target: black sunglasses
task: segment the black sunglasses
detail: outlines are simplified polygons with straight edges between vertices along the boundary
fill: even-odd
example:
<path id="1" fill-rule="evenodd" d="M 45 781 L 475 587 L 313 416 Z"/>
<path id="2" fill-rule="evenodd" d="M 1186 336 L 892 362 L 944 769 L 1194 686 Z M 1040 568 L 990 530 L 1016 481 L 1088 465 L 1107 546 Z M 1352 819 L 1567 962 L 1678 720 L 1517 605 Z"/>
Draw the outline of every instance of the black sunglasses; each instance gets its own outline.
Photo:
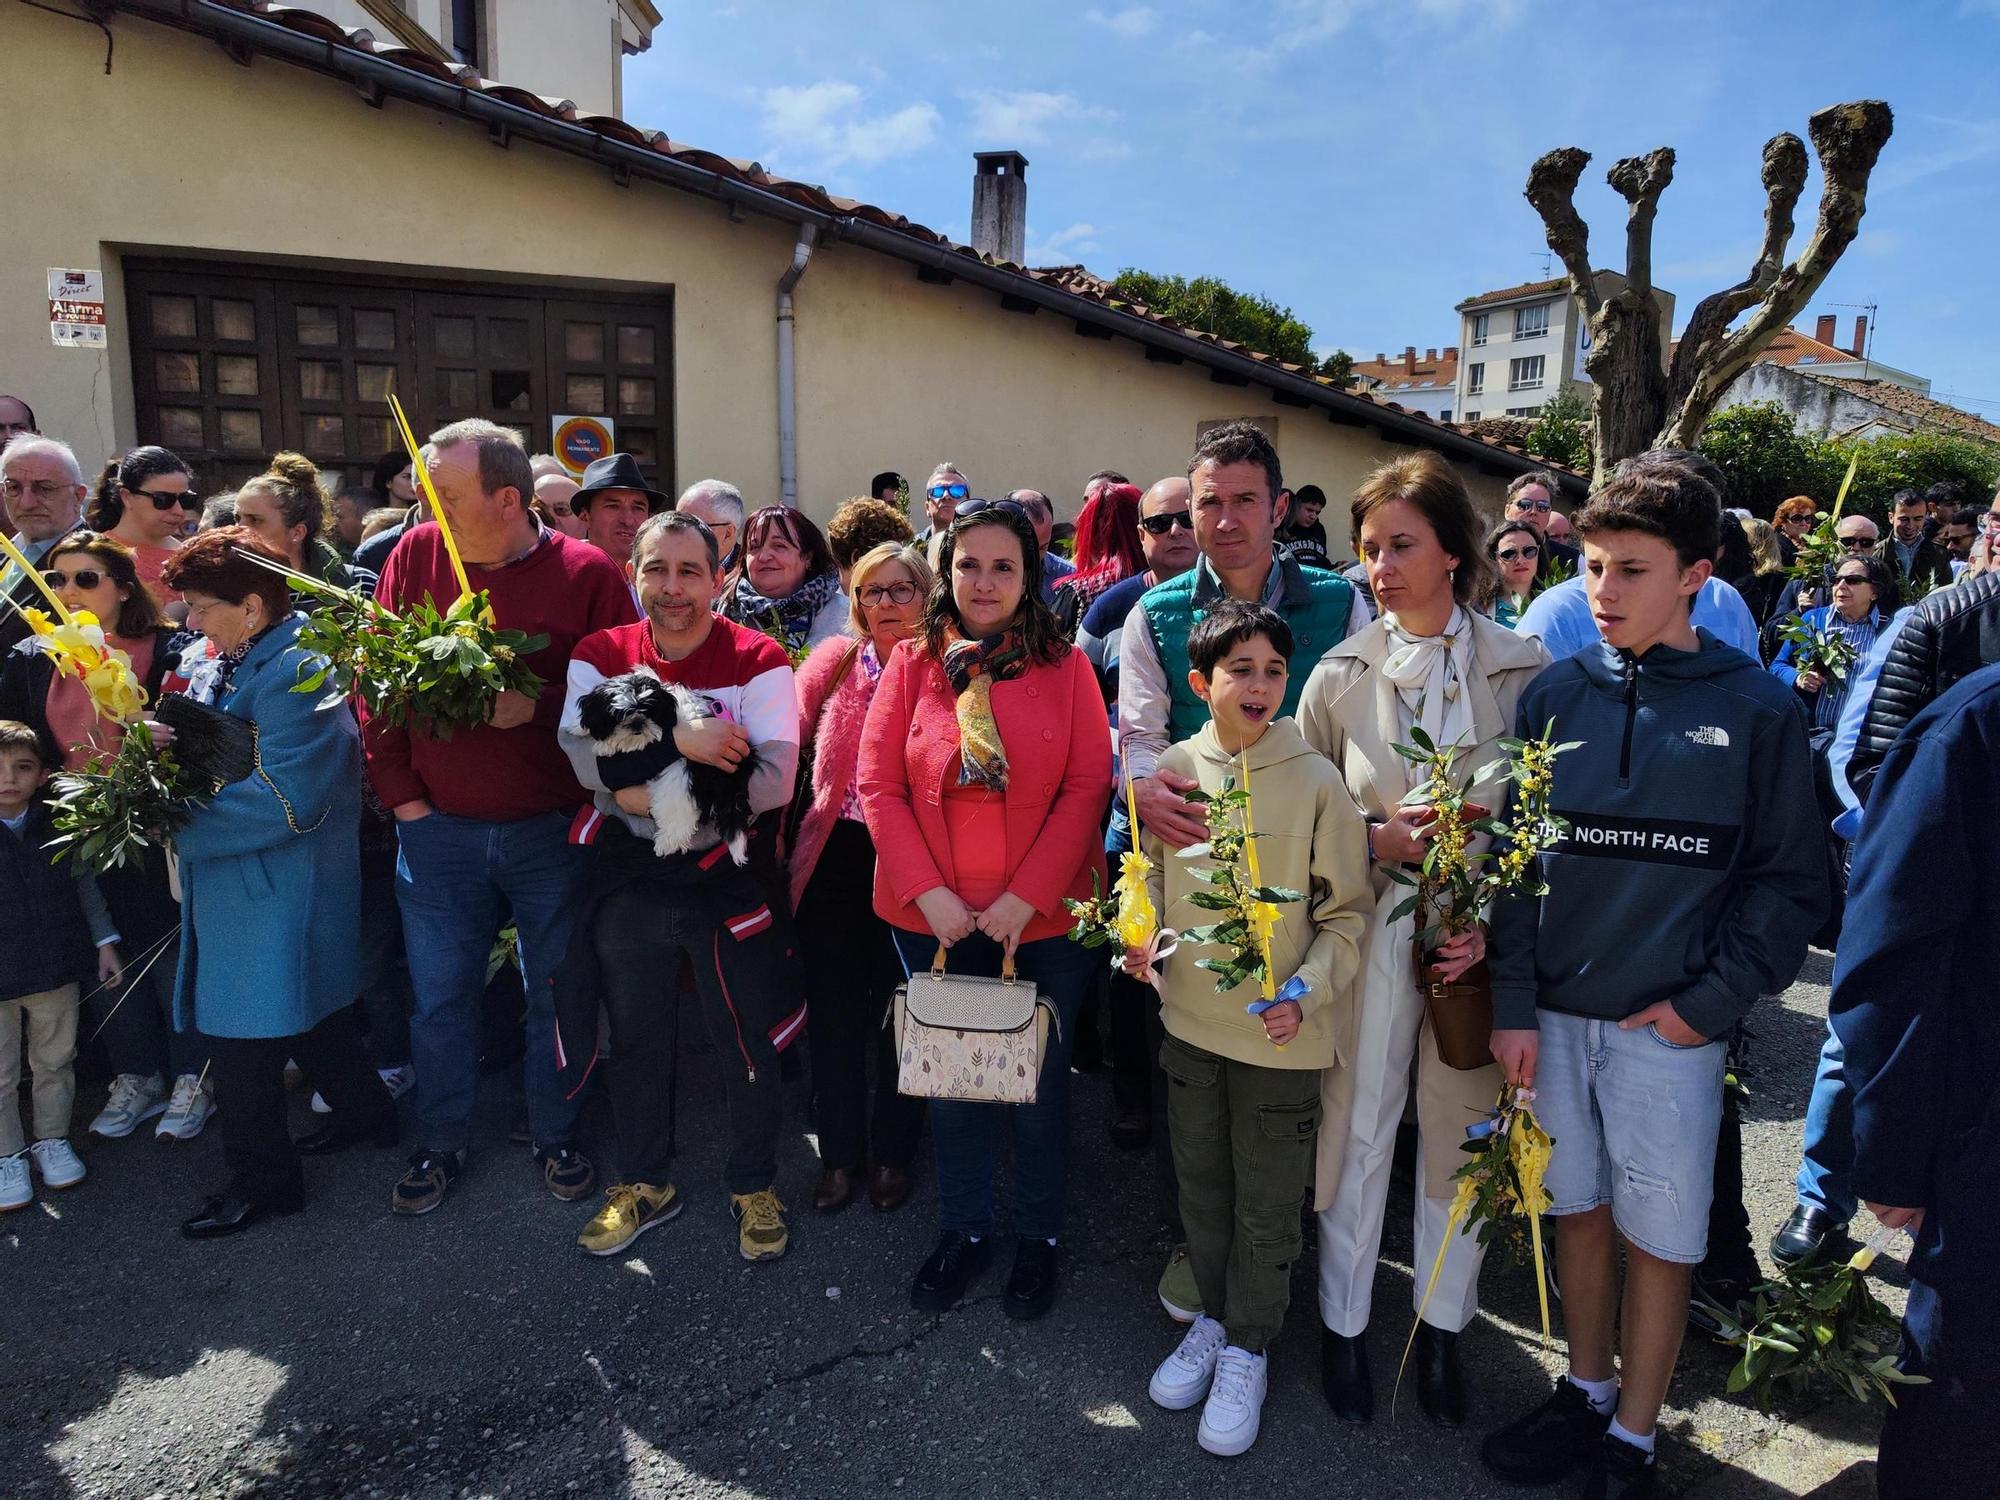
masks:
<path id="1" fill-rule="evenodd" d="M 129 492 L 150 500 L 156 510 L 163 512 L 176 508 L 189 509 L 199 508 L 201 501 L 199 496 L 191 491 L 177 493 L 136 490 Z"/>
<path id="2" fill-rule="evenodd" d="M 42 577 L 52 588 L 61 589 L 74 583 L 76 587 L 86 590 L 95 589 L 104 581 L 107 575 L 101 570 L 92 568 L 80 569 L 72 574 L 53 568 L 43 570 Z"/>
<path id="3" fill-rule="evenodd" d="M 1517 549 L 1500 549 L 1497 554 L 1498 559 L 1503 561 L 1528 560 L 1536 560 L 1539 555 L 1539 547 L 1532 545 L 1528 545 Z"/>
<path id="4" fill-rule="evenodd" d="M 972 498 L 962 500 L 954 507 L 954 517 L 960 519 L 970 517 L 993 509 L 997 509 L 1024 521 L 1028 520 L 1028 512 L 1020 503 L 1009 499 L 992 500 Z"/>
<path id="5" fill-rule="evenodd" d="M 932 485 L 927 492 L 929 499 L 936 501 L 947 499 L 964 500 L 969 494 L 969 487 L 963 483 L 947 485 Z"/>
<path id="6" fill-rule="evenodd" d="M 1139 523 L 1142 530 L 1154 536 L 1164 536 L 1172 529 L 1177 527 L 1191 532 L 1193 528 L 1191 512 L 1183 511 L 1140 518 Z"/>
<path id="7" fill-rule="evenodd" d="M 1858 575 L 1842 574 L 1834 578 L 1835 586 L 1844 585 L 1858 586 L 1870 584 L 1871 580 L 1866 574 Z"/>

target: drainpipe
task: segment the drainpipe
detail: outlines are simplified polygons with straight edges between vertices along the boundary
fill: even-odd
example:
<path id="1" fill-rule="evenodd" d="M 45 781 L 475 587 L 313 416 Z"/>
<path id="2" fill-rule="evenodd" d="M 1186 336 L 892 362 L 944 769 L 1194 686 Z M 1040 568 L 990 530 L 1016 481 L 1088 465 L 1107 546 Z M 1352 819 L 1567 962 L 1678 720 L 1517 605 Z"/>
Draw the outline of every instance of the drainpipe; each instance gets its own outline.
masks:
<path id="1" fill-rule="evenodd" d="M 802 225 L 791 262 L 777 283 L 776 313 L 778 430 L 781 504 L 796 508 L 798 499 L 795 328 L 793 291 L 805 272 L 815 246 L 818 226 L 809 223 Z"/>

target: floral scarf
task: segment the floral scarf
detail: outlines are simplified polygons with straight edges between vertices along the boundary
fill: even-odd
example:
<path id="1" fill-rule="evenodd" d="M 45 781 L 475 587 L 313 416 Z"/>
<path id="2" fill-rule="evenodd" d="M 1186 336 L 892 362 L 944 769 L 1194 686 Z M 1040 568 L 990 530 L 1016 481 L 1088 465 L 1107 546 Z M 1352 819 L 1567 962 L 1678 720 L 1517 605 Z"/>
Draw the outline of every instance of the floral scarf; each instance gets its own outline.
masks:
<path id="1" fill-rule="evenodd" d="M 761 594 L 751 583 L 747 573 L 738 579 L 728 601 L 727 616 L 778 641 L 796 664 L 810 648 L 809 636 L 815 618 L 839 589 L 838 574 L 830 573 L 806 579 L 789 597 L 773 600 Z"/>
<path id="2" fill-rule="evenodd" d="M 1020 677 L 1030 664 L 1021 629 L 1015 628 L 974 641 L 955 636 L 944 651 L 943 670 L 956 698 L 956 716 L 960 734 L 962 766 L 958 782 L 962 786 L 980 784 L 999 792 L 1008 786 L 1008 765 L 991 704 L 991 684 Z"/>

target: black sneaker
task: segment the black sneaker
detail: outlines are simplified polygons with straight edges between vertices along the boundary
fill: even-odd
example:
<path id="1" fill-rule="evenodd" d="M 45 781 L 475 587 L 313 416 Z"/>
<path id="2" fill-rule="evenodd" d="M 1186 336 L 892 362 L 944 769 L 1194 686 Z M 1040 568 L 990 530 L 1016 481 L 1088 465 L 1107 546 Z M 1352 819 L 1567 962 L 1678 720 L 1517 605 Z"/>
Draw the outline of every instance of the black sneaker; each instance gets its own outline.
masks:
<path id="1" fill-rule="evenodd" d="M 535 1149 L 533 1158 L 541 1169 L 546 1187 L 556 1198 L 566 1201 L 575 1201 L 591 1193 L 596 1182 L 593 1163 L 580 1152 L 568 1146 Z"/>
<path id="2" fill-rule="evenodd" d="M 923 1311 L 940 1312 L 948 1310 L 959 1302 L 972 1281 L 985 1269 L 991 1255 L 991 1235 L 975 1240 L 960 1231 L 946 1230 L 936 1248 L 919 1269 L 911 1290 L 911 1306 Z"/>
<path id="3" fill-rule="evenodd" d="M 1539 1407 L 1487 1437 L 1481 1447 L 1482 1460 L 1493 1474 L 1515 1483 L 1531 1485 L 1553 1484 L 1592 1462 L 1609 1428 L 1610 1414 L 1598 1414 L 1581 1388 L 1565 1378 L 1559 1379 L 1551 1396 Z"/>
<path id="4" fill-rule="evenodd" d="M 441 1206 L 463 1169 L 463 1158 L 461 1153 L 425 1150 L 414 1154 L 410 1159 L 408 1170 L 396 1184 L 392 1193 L 392 1211 L 400 1215 L 415 1216 L 426 1214 Z"/>
<path id="5" fill-rule="evenodd" d="M 1650 1454 L 1606 1432 L 1590 1462 L 1583 1490 L 1583 1500 L 1651 1500 L 1658 1494 L 1658 1465 Z"/>
<path id="6" fill-rule="evenodd" d="M 1722 1342 L 1731 1334 L 1721 1315 L 1726 1314 L 1740 1323 L 1752 1300 L 1752 1282 L 1736 1276 L 1710 1276 L 1698 1268 L 1691 1276 L 1688 1323 L 1691 1330 L 1713 1341 Z"/>
<path id="7" fill-rule="evenodd" d="M 1019 1242 L 1013 1267 L 1004 1291 L 1002 1309 L 1009 1318 L 1018 1321 L 1036 1320 L 1049 1311 L 1056 1296 L 1058 1250 L 1044 1238 L 1030 1237 Z"/>

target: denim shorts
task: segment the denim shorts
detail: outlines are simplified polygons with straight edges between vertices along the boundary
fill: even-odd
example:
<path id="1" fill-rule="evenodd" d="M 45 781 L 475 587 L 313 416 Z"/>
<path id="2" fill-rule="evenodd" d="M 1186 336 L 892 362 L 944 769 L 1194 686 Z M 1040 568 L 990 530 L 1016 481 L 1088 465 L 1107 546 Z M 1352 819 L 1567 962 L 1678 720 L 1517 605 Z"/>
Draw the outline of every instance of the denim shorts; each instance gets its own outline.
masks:
<path id="1" fill-rule="evenodd" d="M 1685 1048 L 1664 1040 L 1652 1026 L 1625 1032 L 1614 1022 L 1540 1010 L 1539 1035 L 1535 1110 L 1555 1144 L 1546 1180 L 1554 1215 L 1577 1214 L 1609 1203 L 1617 1229 L 1631 1245 L 1663 1261 L 1694 1264 L 1706 1256 L 1716 1146 L 1721 1122 L 1726 1046 L 1720 1040 Z"/>

